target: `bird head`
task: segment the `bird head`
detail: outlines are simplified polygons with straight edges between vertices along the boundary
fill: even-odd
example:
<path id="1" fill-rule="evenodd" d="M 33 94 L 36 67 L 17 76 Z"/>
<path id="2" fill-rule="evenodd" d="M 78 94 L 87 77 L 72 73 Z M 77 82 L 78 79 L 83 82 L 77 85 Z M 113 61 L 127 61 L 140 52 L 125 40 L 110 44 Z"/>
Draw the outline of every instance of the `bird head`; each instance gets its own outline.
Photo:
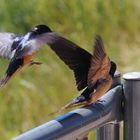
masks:
<path id="1" fill-rule="evenodd" d="M 111 66 L 110 73 L 113 78 L 115 73 L 115 72 L 117 68 L 117 66 L 112 60 L 111 62 Z"/>
<path id="2" fill-rule="evenodd" d="M 32 34 L 36 35 L 40 35 L 46 33 L 52 32 L 52 30 L 46 25 L 42 25 L 44 24 L 35 26 L 31 32 L 32 32 Z"/>

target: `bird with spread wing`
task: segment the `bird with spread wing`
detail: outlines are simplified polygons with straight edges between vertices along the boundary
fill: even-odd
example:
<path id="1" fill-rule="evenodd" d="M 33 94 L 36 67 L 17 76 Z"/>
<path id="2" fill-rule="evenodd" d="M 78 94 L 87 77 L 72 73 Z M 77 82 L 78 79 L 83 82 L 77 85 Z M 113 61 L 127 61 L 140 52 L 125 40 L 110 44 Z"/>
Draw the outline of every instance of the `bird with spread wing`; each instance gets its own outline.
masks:
<path id="1" fill-rule="evenodd" d="M 55 34 L 50 35 L 52 36 L 53 40 L 48 43 L 47 43 L 51 48 L 59 57 L 71 70 L 73 70 L 75 78 L 78 91 L 83 90 L 83 91 L 80 96 L 79 96 L 73 100 L 73 101 L 66 105 L 63 109 L 79 105 L 88 105 L 92 103 L 94 103 L 109 90 L 112 84 L 112 80 L 114 76 L 114 74 L 116 70 L 116 64 L 112 61 L 110 61 L 110 60 L 106 53 L 103 42 L 100 36 L 96 36 L 95 43 L 94 51 L 93 55 L 78 46 L 72 42 L 62 37 Z"/>
<path id="2" fill-rule="evenodd" d="M 33 57 L 38 50 L 47 43 L 48 33 L 52 32 L 51 31 L 49 27 L 45 25 L 37 25 L 37 26 L 32 29 L 34 30 L 32 30 L 23 36 L 16 35 L 13 33 L 0 33 L 0 57 L 9 59 L 10 61 L 9 65 L 4 76 L 0 82 L 0 88 L 4 86 L 11 78 L 14 75 L 24 67 L 24 66 L 29 64 L 30 65 L 36 64 L 38 65 L 42 63 L 33 61 Z"/>

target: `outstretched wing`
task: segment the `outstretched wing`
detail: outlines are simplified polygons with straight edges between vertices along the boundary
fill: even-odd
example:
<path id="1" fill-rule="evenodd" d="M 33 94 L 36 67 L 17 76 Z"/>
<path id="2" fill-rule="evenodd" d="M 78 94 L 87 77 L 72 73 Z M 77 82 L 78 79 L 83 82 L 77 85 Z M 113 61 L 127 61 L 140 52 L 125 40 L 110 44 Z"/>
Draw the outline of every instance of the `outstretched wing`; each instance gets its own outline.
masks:
<path id="1" fill-rule="evenodd" d="M 3 34 L 1 31 L 0 36 L 0 57 L 3 58 L 11 59 L 12 53 L 12 45 L 14 41 L 17 36 L 18 35 L 16 35 L 12 33 L 8 33 L 4 32 Z"/>
<path id="2" fill-rule="evenodd" d="M 88 86 L 89 88 L 94 86 L 99 79 L 99 81 L 105 79 L 106 79 L 106 78 L 109 74 L 110 68 L 111 66 L 109 58 L 106 54 L 105 50 L 101 37 L 97 36 L 96 39 L 94 52 L 93 56 L 91 60 L 91 63 L 90 68 L 88 74 Z"/>
<path id="3" fill-rule="evenodd" d="M 59 57 L 60 59 L 64 61 L 65 64 L 69 66 L 69 68 L 73 70 L 74 72 L 75 77 L 76 81 L 77 89 L 80 90 L 86 87 L 87 85 L 87 77 L 90 65 L 90 62 L 92 55 L 85 50 L 81 48 L 75 44 L 68 40 L 62 37 L 55 34 L 52 34 L 53 37 L 48 38 L 51 40 L 47 41 L 50 43 L 47 43 L 51 48 Z"/>

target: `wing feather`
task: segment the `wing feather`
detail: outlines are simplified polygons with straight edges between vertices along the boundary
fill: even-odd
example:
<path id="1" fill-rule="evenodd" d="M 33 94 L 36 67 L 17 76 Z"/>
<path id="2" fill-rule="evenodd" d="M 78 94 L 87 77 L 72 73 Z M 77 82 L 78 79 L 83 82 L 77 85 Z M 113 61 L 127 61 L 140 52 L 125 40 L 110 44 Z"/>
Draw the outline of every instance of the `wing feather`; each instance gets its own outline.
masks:
<path id="1" fill-rule="evenodd" d="M 11 59 L 12 52 L 11 49 L 12 51 L 11 47 L 14 41 L 14 39 L 18 36 L 12 33 L 4 32 L 2 33 L 1 31 L 0 36 L 0 57 L 2 58 Z"/>
<path id="2" fill-rule="evenodd" d="M 90 68 L 88 74 L 88 86 L 89 88 L 94 86 L 98 80 L 105 79 L 109 74 L 110 68 L 111 66 L 109 58 L 106 53 L 105 50 L 101 37 L 97 36 L 96 39 L 94 52 L 93 56 L 91 60 L 91 63 Z"/>
<path id="3" fill-rule="evenodd" d="M 72 42 L 62 37 L 55 34 L 52 38 L 51 36 L 50 39 L 49 43 L 47 43 L 51 48 L 59 57 L 70 69 L 74 71 L 75 78 L 78 91 L 86 87 L 87 85 L 87 77 L 90 65 L 90 62 L 92 55 L 85 50 L 81 48 Z"/>

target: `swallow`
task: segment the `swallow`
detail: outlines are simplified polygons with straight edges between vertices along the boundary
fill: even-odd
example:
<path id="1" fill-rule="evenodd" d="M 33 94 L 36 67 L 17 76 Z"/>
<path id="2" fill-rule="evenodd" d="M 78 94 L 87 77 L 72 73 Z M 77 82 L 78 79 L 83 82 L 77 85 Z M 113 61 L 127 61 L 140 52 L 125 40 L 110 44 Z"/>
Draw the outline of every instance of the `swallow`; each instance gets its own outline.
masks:
<path id="1" fill-rule="evenodd" d="M 102 39 L 100 36 L 96 36 L 94 50 L 93 55 L 88 52 L 74 43 L 58 35 L 54 34 L 51 35 L 51 39 L 54 38 L 48 44 L 50 47 L 58 56 L 74 73 L 77 89 L 79 91 L 83 90 L 83 92 L 71 102 L 65 106 L 62 110 L 68 108 L 81 105 L 89 105 L 96 102 L 98 100 L 109 90 L 112 84 L 112 80 L 114 76 L 114 74 L 116 70 L 116 64 L 112 61 L 111 61 L 106 53 Z"/>
<path id="2" fill-rule="evenodd" d="M 17 35 L 13 33 L 7 33 L 9 32 L 1 33 L 0 34 L 0 57 L 9 59 L 10 61 L 9 65 L 4 76 L 0 82 L 0 87 L 3 87 L 11 78 L 14 75 L 21 70 L 24 66 L 29 65 L 35 65 L 33 64 L 39 65 L 42 63 L 33 61 L 33 58 L 36 53 L 40 48 L 46 44 L 47 38 L 47 34 L 48 32 L 52 32 L 50 28 L 46 25 L 37 25 L 29 32 L 23 36 Z"/>

